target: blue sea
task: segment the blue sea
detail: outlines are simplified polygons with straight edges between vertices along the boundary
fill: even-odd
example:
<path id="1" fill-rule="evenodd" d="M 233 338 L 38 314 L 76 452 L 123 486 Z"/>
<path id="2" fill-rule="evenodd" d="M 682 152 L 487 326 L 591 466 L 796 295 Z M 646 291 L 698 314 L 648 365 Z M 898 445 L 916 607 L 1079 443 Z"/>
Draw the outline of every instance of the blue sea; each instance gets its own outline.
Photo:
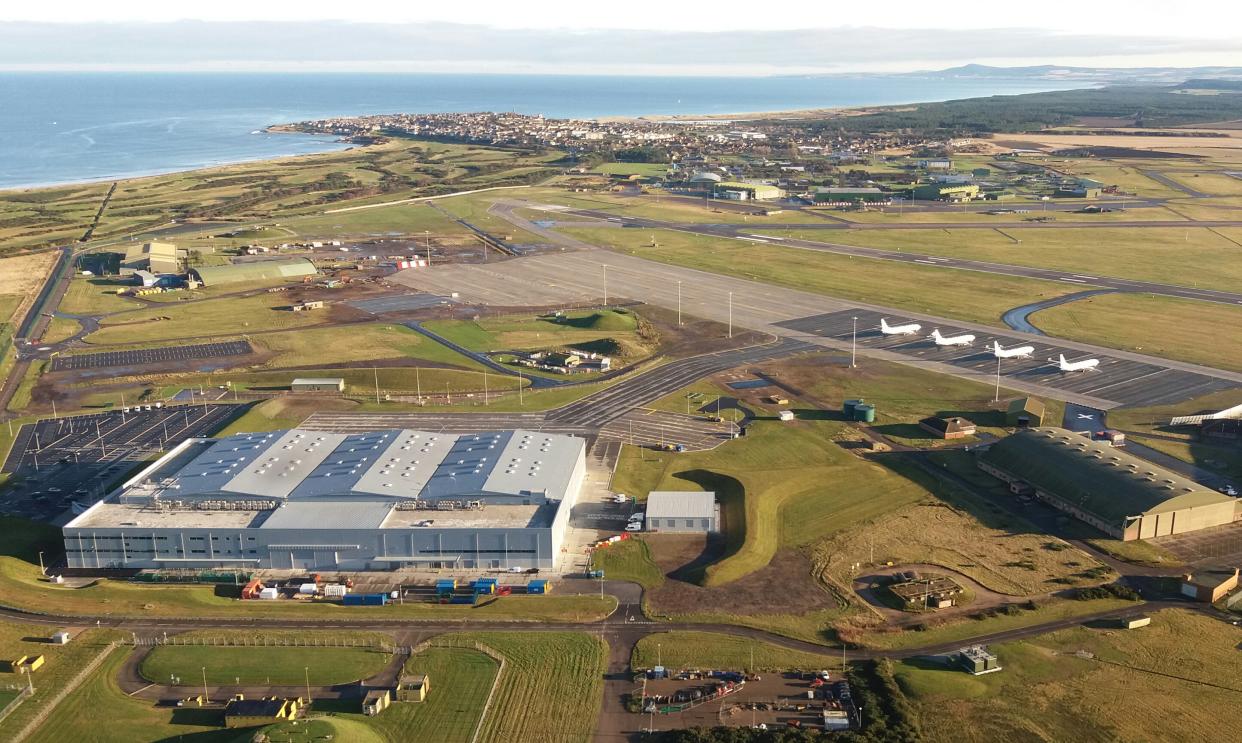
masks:
<path id="1" fill-rule="evenodd" d="M 1069 84 L 1044 80 L 923 77 L 884 75 L 820 77 L 652 77 L 509 75 L 167 73 L 0 73 L 0 189 L 130 177 L 280 156 L 330 151 L 347 146 L 326 137 L 261 132 L 267 125 L 334 116 L 405 112 L 511 111 L 567 118 L 661 114 L 706 114 L 907 103 L 1067 88 Z"/>

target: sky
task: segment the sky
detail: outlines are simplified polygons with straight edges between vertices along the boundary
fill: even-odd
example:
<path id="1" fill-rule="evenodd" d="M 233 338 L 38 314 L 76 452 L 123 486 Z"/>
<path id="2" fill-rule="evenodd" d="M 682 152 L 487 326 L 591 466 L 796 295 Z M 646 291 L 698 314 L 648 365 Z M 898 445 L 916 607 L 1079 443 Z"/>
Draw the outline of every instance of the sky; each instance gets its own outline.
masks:
<path id="1" fill-rule="evenodd" d="M 333 0 L 218 0 L 184 5 L 166 0 L 50 0 L 0 4 L 0 69 L 330 69 L 378 71 L 759 74 L 913 70 L 941 68 L 970 62 L 1007 66 L 1045 64 L 1112 67 L 1242 65 L 1242 3 L 1217 0 L 1171 3 L 1166 0 L 1128 0 L 1122 3 L 1045 0 L 1034 3 L 987 2 L 968 5 L 909 0 L 874 3 L 825 0 L 784 0 L 773 5 L 736 1 L 623 0 L 619 2 L 480 0 L 458 3 L 379 0 L 351 4 Z"/>

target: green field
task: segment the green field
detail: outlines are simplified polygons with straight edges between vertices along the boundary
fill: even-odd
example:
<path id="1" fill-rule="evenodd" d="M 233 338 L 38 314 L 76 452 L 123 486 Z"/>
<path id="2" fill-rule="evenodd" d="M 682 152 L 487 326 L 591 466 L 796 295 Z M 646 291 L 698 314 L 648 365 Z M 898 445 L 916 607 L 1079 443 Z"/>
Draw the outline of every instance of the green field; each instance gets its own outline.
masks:
<path id="1" fill-rule="evenodd" d="M 1175 609 L 1154 614 L 1151 626 L 1129 631 L 1106 627 L 1069 629 L 1027 641 L 991 645 L 1004 670 L 976 678 L 923 659 L 899 662 L 893 670 L 899 689 L 913 706 L 925 741 L 980 743 L 1001 737 L 1008 740 L 1077 741 L 1144 740 L 1208 741 L 1222 739 L 1221 723 L 1214 711 L 1235 705 L 1242 682 L 1236 655 L 1242 631 L 1221 622 Z"/>
<path id="2" fill-rule="evenodd" d="M 840 658 L 826 648 L 824 654 L 810 653 L 791 649 L 770 643 L 731 635 L 705 632 L 674 630 L 645 636 L 635 645 L 630 664 L 636 670 L 649 668 L 661 664 L 671 669 L 730 669 L 751 672 L 769 672 L 795 670 L 818 670 L 828 668 L 840 668 Z"/>
<path id="3" fill-rule="evenodd" d="M 134 300 L 116 295 L 117 290 L 130 285 L 119 281 L 95 278 L 74 278 L 70 283 L 65 295 L 58 307 L 60 311 L 73 314 L 90 315 L 124 311 L 141 307 L 140 303 Z"/>
<path id="4" fill-rule="evenodd" d="M 601 164 L 592 169 L 592 172 L 610 175 L 621 175 L 625 176 L 634 175 L 653 177 L 663 176 L 668 170 L 669 165 L 662 163 L 641 163 L 611 162 Z"/>
<path id="5" fill-rule="evenodd" d="M 404 233 L 464 234 L 464 230 L 425 205 L 405 205 L 326 215 L 326 209 L 390 201 L 465 189 L 526 183 L 557 172 L 547 164 L 561 154 L 393 139 L 386 143 L 335 152 L 254 162 L 121 181 L 93 236 L 101 244 L 144 234 L 175 219 L 234 219 L 242 239 L 278 239 Z M 82 237 L 108 189 L 107 183 L 0 192 L 0 252 L 16 248 L 64 243 Z M 217 244 L 234 245 L 236 240 L 216 238 Z"/>
<path id="6" fill-rule="evenodd" d="M 607 646 L 601 639 L 587 634 L 566 632 L 515 633 L 493 632 L 466 632 L 445 638 L 456 644 L 468 645 L 477 642 L 503 655 L 506 661 L 496 693 L 483 725 L 480 741 L 499 743 L 534 740 L 556 743 L 589 742 L 602 703 L 603 677 L 606 666 Z"/>
<path id="7" fill-rule="evenodd" d="M 593 551 L 591 557 L 591 569 L 604 571 L 607 580 L 631 581 L 639 584 L 645 588 L 653 588 L 663 583 L 665 578 L 651 558 L 650 550 L 646 542 L 638 537 L 618 543 Z"/>
<path id="8" fill-rule="evenodd" d="M 1099 295 L 1037 312 L 1030 316 L 1030 321 L 1050 335 L 1068 337 L 1094 344 L 1237 371 L 1242 369 L 1242 308 L 1232 305 L 1142 294 Z"/>
<path id="9" fill-rule="evenodd" d="M 969 281 L 960 280 L 963 274 L 952 269 L 868 259 L 669 231 L 655 231 L 658 247 L 650 246 L 652 231 L 571 228 L 560 231 L 583 240 L 656 261 L 740 277 L 822 294 L 995 325 L 1006 310 L 1019 305 L 1070 293 L 1074 289 L 1066 284 L 977 273 L 969 274 Z M 952 292 L 928 291 L 926 287 L 953 284 Z"/>
<path id="10" fill-rule="evenodd" d="M 62 743 L 66 741 L 77 741 L 81 743 L 114 743 L 118 741 L 141 743 L 176 739 L 180 736 L 191 736 L 192 741 L 209 743 L 234 743 L 242 733 L 237 730 L 220 729 L 220 711 L 194 708 L 173 710 L 167 707 L 155 707 L 146 701 L 128 697 L 118 687 L 116 677 L 128 653 L 128 648 L 121 647 L 111 651 L 105 661 L 62 701 L 29 740 L 35 743 Z"/>
<path id="11" fill-rule="evenodd" d="M 253 740 L 255 736 L 262 735 L 267 743 L 318 743 L 322 741 L 341 740 L 350 743 L 383 743 L 385 738 L 365 722 L 334 717 L 315 717 L 265 726 L 257 731 L 245 730 L 239 733 L 234 743 L 247 743 Z M 374 718 L 367 718 L 368 723 Z"/>
<path id="12" fill-rule="evenodd" d="M 884 468 L 855 458 L 833 442 L 843 425 L 830 420 L 816 420 L 809 416 L 792 424 L 761 421 L 751 425 L 749 436 L 708 451 L 677 454 L 647 452 L 627 445 L 623 449 L 611 489 L 644 498 L 651 489 L 678 490 L 713 489 L 721 503 L 727 528 L 727 557 L 705 569 L 704 585 L 723 585 L 767 565 L 780 546 L 797 547 L 926 496 L 926 492 L 916 484 Z"/>
<path id="13" fill-rule="evenodd" d="M 1236 259 L 1238 245 L 1214 230 L 1188 224 L 1186 228 L 1158 227 L 1072 229 L 1008 228 L 993 230 L 970 229 L 966 230 L 940 229 L 820 231 L 759 230 L 760 234 L 967 259 L 1003 264 L 1057 269 L 1072 274 L 1126 278 L 1172 284 L 1231 290 L 1242 280 L 1242 267 Z"/>
<path id="14" fill-rule="evenodd" d="M 113 315 L 104 319 L 99 330 L 84 339 L 90 344 L 129 344 L 192 338 L 218 338 L 231 335 L 308 327 L 325 321 L 323 316 L 313 312 L 293 312 L 287 309 L 289 300 L 265 293 L 253 296 L 221 298 L 192 303 L 137 310 Z"/>
<path id="15" fill-rule="evenodd" d="M 176 676 L 182 686 L 202 685 L 204 672 L 207 684 L 220 685 L 239 683 L 245 685 L 293 685 L 307 683 L 315 686 L 351 683 L 367 678 L 380 671 L 391 658 L 391 654 L 367 648 L 346 647 L 231 647 L 207 645 L 165 645 L 154 648 L 143 660 L 140 669 L 142 676 L 154 683 L 167 684 Z M 336 639 L 325 635 L 321 638 L 327 642 Z M 304 641 L 312 641 L 315 637 L 307 636 Z"/>
<path id="16" fill-rule="evenodd" d="M 432 646 L 412 656 L 405 666 L 407 673 L 426 674 L 429 678 L 429 691 L 426 701 L 419 703 L 395 703 L 377 717 L 350 717 L 366 723 L 392 743 L 469 743 L 478 724 L 499 667 L 497 662 L 484 653 L 465 647 L 436 647 Z"/>

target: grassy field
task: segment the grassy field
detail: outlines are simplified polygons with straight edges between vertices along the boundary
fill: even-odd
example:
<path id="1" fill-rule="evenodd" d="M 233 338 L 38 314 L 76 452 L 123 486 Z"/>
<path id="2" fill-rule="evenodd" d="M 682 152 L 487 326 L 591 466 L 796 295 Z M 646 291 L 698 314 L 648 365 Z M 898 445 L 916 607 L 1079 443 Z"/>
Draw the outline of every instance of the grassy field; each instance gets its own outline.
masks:
<path id="1" fill-rule="evenodd" d="M 591 559 L 591 569 L 604 571 L 606 579 L 613 580 L 632 581 L 641 585 L 645 588 L 652 588 L 663 583 L 665 578 L 656 564 L 652 561 L 649 547 L 644 540 L 636 538 L 628 540 L 593 551 Z"/>
<path id="2" fill-rule="evenodd" d="M 196 709 L 174 709 L 152 706 L 148 701 L 127 697 L 117 685 L 116 676 L 128 653 L 128 648 L 121 647 L 111 651 L 105 661 L 85 679 L 84 683 L 68 695 L 29 740 L 33 743 L 61 743 L 65 741 L 77 741 L 81 743 L 114 743 L 118 741 L 150 742 L 176 739 L 181 736 L 191 736 L 196 743 L 234 743 L 244 732 L 236 730 L 224 730 L 219 727 L 220 714 L 218 710 Z"/>
<path id="3" fill-rule="evenodd" d="M 33 678 L 35 694 L 21 702 L 0 724 L 0 740 L 9 740 L 47 705 L 49 701 L 79 670 L 104 649 L 111 636 L 106 632 L 91 630 L 78 633 L 68 645 L 54 645 L 41 639 L 49 637 L 54 628 L 46 626 L 6 622 L 0 622 L 0 658 L 10 659 L 26 655 L 43 655 L 46 659 L 44 666 L 35 673 Z M 28 684 L 26 676 L 0 671 L 0 693 L 11 695 Z"/>
<path id="4" fill-rule="evenodd" d="M 317 686 L 350 683 L 370 677 L 382 669 L 392 654 L 368 648 L 350 647 L 227 647 L 208 645 L 165 645 L 154 648 L 143 660 L 139 670 L 143 677 L 155 683 L 167 684 L 175 676 L 183 686 L 201 685 L 205 668 L 207 683 L 217 685 L 240 683 L 244 685 L 293 685 L 307 683 Z M 336 639 L 325 635 L 321 639 L 328 641 Z"/>
<path id="5" fill-rule="evenodd" d="M 467 632 L 444 638 L 451 643 L 466 645 L 478 642 L 504 656 L 506 663 L 491 707 L 483 722 L 481 741 L 496 743 L 535 740 L 551 743 L 573 743 L 589 741 L 602 703 L 603 677 L 606 666 L 607 647 L 601 639 L 587 634 L 564 632 L 517 633 L 493 632 Z"/>
<path id="6" fill-rule="evenodd" d="M 78 277 L 71 281 L 65 295 L 58 307 L 60 311 L 73 314 L 89 315 L 119 312 L 140 307 L 140 303 L 135 300 L 118 296 L 116 291 L 128 285 L 108 279 Z"/>
<path id="7" fill-rule="evenodd" d="M 1071 229 L 1008 228 L 993 230 L 916 229 L 912 230 L 855 230 L 844 232 L 766 230 L 764 234 L 1013 265 L 1058 269 L 1074 274 L 1128 278 L 1146 281 L 1231 290 L 1242 278 L 1242 269 L 1236 259 L 1238 246 L 1214 230 L 1189 224 L 1184 228 L 1113 228 Z"/>
<path id="8" fill-rule="evenodd" d="M 284 722 L 266 726 L 254 732 L 247 730 L 240 732 L 234 743 L 245 743 L 260 735 L 269 743 L 318 743 L 322 741 L 338 740 L 353 743 L 383 743 L 385 738 L 365 722 L 335 717 L 314 717 L 310 719 Z M 369 722 L 375 718 L 366 718 Z"/>
<path id="9" fill-rule="evenodd" d="M 852 299 L 920 312 L 997 325 L 1003 312 L 1015 306 L 1072 292 L 1069 285 L 971 272 L 969 282 L 961 280 L 963 273 L 955 270 L 869 259 L 667 231 L 655 231 L 658 247 L 650 246 L 652 231 L 569 228 L 561 231 L 578 238 L 655 261 L 741 277 L 842 298 Z M 927 286 L 953 284 L 954 292 L 928 292 Z"/>
<path id="10" fill-rule="evenodd" d="M 635 669 L 646 669 L 661 664 L 671 669 L 733 669 L 751 672 L 771 672 L 791 670 L 814 670 L 840 668 L 840 657 L 834 657 L 826 650 L 825 654 L 808 653 L 749 638 L 705 632 L 675 630 L 645 636 L 635 645 L 630 664 Z"/>
<path id="11" fill-rule="evenodd" d="M 52 318 L 49 323 L 45 332 L 39 342 L 45 344 L 52 344 L 60 342 L 69 338 L 81 331 L 82 327 L 80 323 L 75 320 L 63 318 Z"/>
<path id="12" fill-rule="evenodd" d="M 469 743 L 481 717 L 499 667 L 498 663 L 486 654 L 466 647 L 430 647 L 411 657 L 406 666 L 406 672 L 429 675 L 431 683 L 427 699 L 421 703 L 396 703 L 378 717 L 348 716 L 371 727 L 388 741 L 406 743 Z"/>
<path id="13" fill-rule="evenodd" d="M 625 176 L 634 175 L 657 177 L 662 176 L 667 172 L 669 165 L 662 163 L 638 163 L 613 162 L 609 163 L 602 163 L 594 168 L 590 172 L 612 175 L 621 175 Z"/>
<path id="14" fill-rule="evenodd" d="M 485 318 L 474 320 L 434 320 L 423 324 L 427 329 L 470 350 L 482 352 L 573 347 L 591 350 L 597 347 L 611 355 L 632 359 L 649 355 L 651 350 L 640 336 L 640 321 L 634 314 L 625 310 L 600 310 L 565 313 L 561 319 L 551 316 L 509 316 Z"/>
<path id="15" fill-rule="evenodd" d="M 973 637 L 1033 626 L 1049 622 L 1123 608 L 1133 603 L 1125 600 L 1111 598 L 1083 601 L 1068 599 L 1050 599 L 1038 604 L 1034 610 L 1024 610 L 1014 614 L 999 614 L 982 618 L 961 618 L 929 627 L 921 632 L 907 630 L 887 632 L 879 631 L 841 632 L 851 643 L 874 649 L 895 649 L 916 647 L 968 640 Z"/>
<path id="16" fill-rule="evenodd" d="M 1219 173 L 1165 173 L 1167 177 L 1194 190 L 1217 196 L 1242 196 L 1242 179 Z"/>
<path id="17" fill-rule="evenodd" d="M 997 739 L 1101 741 L 1120 740 L 1221 741 L 1222 732 L 1216 710 L 1235 705 L 1242 681 L 1236 655 L 1242 631 L 1218 621 L 1182 611 L 1168 610 L 1154 615 L 1152 625 L 1133 631 L 1080 627 L 1025 641 L 991 646 L 1005 670 L 977 678 L 918 659 L 897 664 L 894 675 L 901 691 L 913 703 L 925 741 L 973 743 Z M 1094 657 L 1079 657 L 1076 651 L 1085 651 Z"/>
<path id="18" fill-rule="evenodd" d="M 100 241 L 143 234 L 174 219 L 227 219 L 268 228 L 258 238 L 316 237 L 421 232 L 425 229 L 462 234 L 462 229 L 423 205 L 383 208 L 323 216 L 325 209 L 395 200 L 461 189 L 522 183 L 556 171 L 546 165 L 560 154 L 395 139 L 386 143 L 336 152 L 260 161 L 121 181 L 93 236 Z M 109 187 L 107 183 L 0 192 L 0 251 L 65 242 L 82 237 Z"/>
<path id="19" fill-rule="evenodd" d="M 730 442 L 712 451 L 679 454 L 655 453 L 624 446 L 613 482 L 613 489 L 642 497 L 651 490 L 713 489 L 721 503 L 727 526 L 727 557 L 706 569 L 704 584 L 721 585 L 742 577 L 766 565 L 780 546 L 802 546 L 836 529 L 843 529 L 924 497 L 926 490 L 884 468 L 855 458 L 832 442 L 843 426 L 834 421 L 808 419 L 790 424 L 763 421 L 752 424 L 748 438 Z"/>
<path id="20" fill-rule="evenodd" d="M 294 312 L 287 310 L 289 300 L 265 293 L 253 296 L 222 298 L 187 304 L 137 310 L 110 316 L 103 321 L 99 330 L 84 338 L 90 344 L 128 344 L 191 338 L 215 339 L 231 335 L 308 327 L 325 321 L 323 316 L 312 312 Z"/>
<path id="21" fill-rule="evenodd" d="M 1112 294 L 1096 296 L 1034 313 L 1030 322 L 1051 335 L 1066 337 L 1110 347 L 1231 370 L 1242 370 L 1242 308 L 1229 305 L 1142 294 Z"/>

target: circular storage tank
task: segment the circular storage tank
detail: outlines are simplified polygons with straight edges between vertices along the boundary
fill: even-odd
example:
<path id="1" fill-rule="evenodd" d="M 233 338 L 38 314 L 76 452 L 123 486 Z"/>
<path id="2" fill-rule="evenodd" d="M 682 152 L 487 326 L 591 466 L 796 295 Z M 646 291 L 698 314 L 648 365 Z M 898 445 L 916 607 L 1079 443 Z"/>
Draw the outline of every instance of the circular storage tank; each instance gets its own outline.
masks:
<path id="1" fill-rule="evenodd" d="M 854 407 L 853 414 L 853 420 L 862 422 L 873 423 L 875 420 L 875 406 L 868 404 L 859 404 Z"/>
<path id="2" fill-rule="evenodd" d="M 842 412 L 846 419 L 853 420 L 856 407 L 864 403 L 864 399 L 848 399 L 843 402 Z"/>

